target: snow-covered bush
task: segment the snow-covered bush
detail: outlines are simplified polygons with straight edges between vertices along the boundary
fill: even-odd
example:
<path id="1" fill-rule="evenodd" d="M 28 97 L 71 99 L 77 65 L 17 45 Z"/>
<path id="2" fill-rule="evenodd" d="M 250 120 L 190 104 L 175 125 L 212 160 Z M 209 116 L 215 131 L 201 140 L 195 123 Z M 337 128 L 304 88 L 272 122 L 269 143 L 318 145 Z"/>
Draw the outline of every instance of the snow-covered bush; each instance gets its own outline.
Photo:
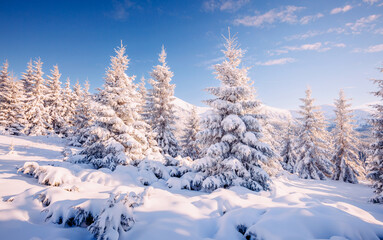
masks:
<path id="1" fill-rule="evenodd" d="M 66 168 L 50 166 L 39 166 L 39 164 L 35 162 L 26 162 L 23 167 L 19 168 L 18 171 L 32 176 L 38 179 L 38 183 L 46 185 L 55 186 L 60 186 L 64 184 L 71 184 L 78 183 L 80 180 L 75 176 L 71 172 L 71 171 Z"/>

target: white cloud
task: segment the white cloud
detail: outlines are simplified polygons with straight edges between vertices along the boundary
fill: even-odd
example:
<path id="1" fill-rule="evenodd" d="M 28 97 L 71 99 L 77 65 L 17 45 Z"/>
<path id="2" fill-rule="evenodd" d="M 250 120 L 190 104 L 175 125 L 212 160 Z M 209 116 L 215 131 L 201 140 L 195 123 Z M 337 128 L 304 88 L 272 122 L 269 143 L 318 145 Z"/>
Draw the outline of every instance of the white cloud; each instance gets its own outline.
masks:
<path id="1" fill-rule="evenodd" d="M 377 44 L 379 45 L 375 45 L 369 46 L 369 47 L 365 49 L 357 48 L 352 51 L 358 53 L 364 52 L 362 53 L 374 53 L 383 51 L 383 44 Z"/>
<path id="2" fill-rule="evenodd" d="M 202 3 L 202 7 L 204 11 L 211 11 L 211 12 L 216 10 L 234 12 L 238 10 L 251 1 L 249 0 L 206 0 Z"/>
<path id="3" fill-rule="evenodd" d="M 260 14 L 252 16 L 248 16 L 241 18 L 236 19 L 234 22 L 236 24 L 248 26 L 262 27 L 266 24 L 272 24 L 276 22 L 290 23 L 294 23 L 298 22 L 298 18 L 296 14 L 299 11 L 305 8 L 303 7 L 291 6 L 286 6 L 281 9 L 277 10 L 278 9 L 273 9 L 263 14 Z"/>
<path id="4" fill-rule="evenodd" d="M 343 43 L 339 43 L 327 42 L 323 43 L 319 42 L 315 42 L 317 43 L 298 45 L 300 46 L 285 46 L 280 49 L 272 50 L 268 51 L 268 54 L 271 56 L 284 54 L 288 53 L 292 51 L 309 51 L 324 52 L 330 50 L 330 49 L 335 47 L 339 48 L 343 48 L 347 46 Z"/>
<path id="5" fill-rule="evenodd" d="M 323 17 L 324 15 L 320 13 L 317 13 L 319 14 L 313 15 L 305 16 L 300 19 L 300 23 L 303 24 L 309 24 L 307 23 L 312 22 L 318 19 Z"/>
<path id="6" fill-rule="evenodd" d="M 302 40 L 316 36 L 321 35 L 324 33 L 320 31 L 313 31 L 311 30 L 305 33 L 299 34 L 297 34 L 285 37 L 285 40 L 289 41 L 292 40 Z"/>
<path id="7" fill-rule="evenodd" d="M 266 66 L 279 65 L 283 65 L 289 63 L 291 63 L 297 61 L 293 58 L 279 58 L 281 59 L 268 60 L 270 61 L 262 62 L 257 62 L 256 65 Z"/>
<path id="8" fill-rule="evenodd" d="M 137 3 L 130 0 L 115 0 L 117 1 L 113 1 L 113 9 L 110 13 L 106 14 L 117 20 L 125 20 L 129 15 L 129 11 L 133 9 L 141 9 L 141 5 L 140 7 Z"/>
<path id="9" fill-rule="evenodd" d="M 364 0 L 362 1 L 371 5 L 379 1 L 380 0 Z"/>
<path id="10" fill-rule="evenodd" d="M 333 14 L 337 14 L 342 12 L 346 12 L 352 9 L 353 7 L 350 5 L 345 5 L 347 6 L 332 9 L 330 13 Z"/>
<path id="11" fill-rule="evenodd" d="M 284 47 L 287 49 L 291 51 L 299 51 L 312 50 L 319 51 L 321 48 L 322 47 L 322 43 L 318 42 L 317 43 L 311 44 L 306 44 L 299 46 L 290 46 Z"/>
<path id="12" fill-rule="evenodd" d="M 375 34 L 379 34 L 383 35 L 383 28 L 379 28 L 380 29 L 376 29 L 374 32 Z"/>
<path id="13" fill-rule="evenodd" d="M 347 23 L 346 26 L 350 28 L 350 30 L 354 33 L 359 33 L 364 29 L 370 29 L 374 28 L 375 25 L 371 24 L 381 16 L 379 15 L 374 14 L 367 17 L 363 17 L 359 19 L 354 23 Z"/>
<path id="14" fill-rule="evenodd" d="M 344 48 L 347 46 L 343 43 L 339 43 L 332 45 L 335 47 Z"/>

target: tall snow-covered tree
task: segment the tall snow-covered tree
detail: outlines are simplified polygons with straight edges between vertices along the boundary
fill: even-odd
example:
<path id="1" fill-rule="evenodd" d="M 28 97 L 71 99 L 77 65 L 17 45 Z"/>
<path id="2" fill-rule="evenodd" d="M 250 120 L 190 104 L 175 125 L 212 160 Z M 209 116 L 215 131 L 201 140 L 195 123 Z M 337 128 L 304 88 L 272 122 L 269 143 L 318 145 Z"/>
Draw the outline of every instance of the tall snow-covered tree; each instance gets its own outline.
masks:
<path id="1" fill-rule="evenodd" d="M 294 167 L 296 163 L 297 159 L 297 155 L 295 149 L 296 148 L 295 143 L 296 138 L 294 130 L 290 122 L 287 127 L 283 142 L 283 148 L 280 155 L 281 155 L 282 159 L 282 167 L 287 171 L 291 173 L 295 172 L 294 171 Z"/>
<path id="2" fill-rule="evenodd" d="M 146 79 L 142 76 L 139 84 L 138 85 L 138 91 L 140 94 L 140 108 L 139 112 L 145 119 L 146 112 L 147 100 L 148 96 L 148 92 L 145 86 L 146 84 Z"/>
<path id="3" fill-rule="evenodd" d="M 64 115 L 65 108 L 63 104 L 63 100 L 61 84 L 60 77 L 61 79 L 61 72 L 60 74 L 57 64 L 51 71 L 51 76 L 47 76 L 47 90 L 45 102 L 45 105 L 48 111 L 50 118 L 50 124 L 55 133 L 60 133 L 65 126 Z"/>
<path id="4" fill-rule="evenodd" d="M 90 135 L 86 143 L 86 148 L 80 153 L 85 155 L 84 161 L 92 163 L 96 168 L 106 167 L 113 170 L 118 164 L 128 164 L 135 163 L 142 159 L 152 151 L 145 133 L 145 123 L 138 112 L 138 108 L 140 103 L 140 96 L 136 89 L 137 86 L 133 83 L 135 76 L 127 76 L 126 71 L 130 62 L 126 54 L 126 47 L 122 45 L 115 50 L 116 56 L 111 57 L 111 65 L 107 70 L 104 84 L 102 89 L 100 89 L 96 97 L 97 102 L 96 107 L 97 117 L 94 126 L 90 128 Z"/>
<path id="5" fill-rule="evenodd" d="M 4 127 L 8 125 L 8 112 L 9 102 L 7 98 L 8 95 L 10 90 L 11 78 L 10 74 L 8 70 L 9 65 L 7 60 L 6 60 L 3 65 L 2 69 L 0 73 L 0 126 Z"/>
<path id="6" fill-rule="evenodd" d="M 149 82 L 153 88 L 150 91 L 148 107 L 149 108 L 148 117 L 148 121 L 155 135 L 155 139 L 164 154 L 168 154 L 173 157 L 177 156 L 179 152 L 179 147 L 178 142 L 174 135 L 175 128 L 174 126 L 176 118 L 173 108 L 174 92 L 175 85 L 170 83 L 173 76 L 173 72 L 171 72 L 169 67 L 166 62 L 166 53 L 164 48 L 162 45 L 162 49 L 158 59 L 160 64 L 155 66 L 151 74 L 152 78 Z"/>
<path id="7" fill-rule="evenodd" d="M 201 153 L 200 145 L 198 141 L 197 134 L 200 130 L 199 123 L 199 117 L 197 113 L 196 107 L 193 106 L 193 107 L 183 133 L 182 140 L 183 154 L 185 157 L 189 157 L 194 160 L 200 157 Z"/>
<path id="8" fill-rule="evenodd" d="M 221 83 L 219 87 L 211 87 L 206 90 L 216 97 L 205 102 L 212 107 L 213 112 L 202 120 L 202 130 L 198 135 L 201 142 L 206 144 L 205 157 L 195 160 L 195 169 L 200 172 L 193 181 L 194 188 L 206 191 L 212 191 L 218 188 L 234 186 L 242 186 L 255 191 L 265 190 L 269 190 L 269 176 L 260 166 L 259 161 L 265 162 L 274 154 L 268 145 L 260 141 L 262 137 L 262 128 L 257 115 L 253 113 L 254 109 L 261 103 L 254 99 L 254 90 L 247 74 L 248 69 L 240 66 L 244 52 L 238 46 L 236 39 L 231 37 L 229 32 L 229 37 L 224 39 L 226 40 L 224 53 L 225 59 L 222 63 L 215 66 L 217 78 Z"/>
<path id="9" fill-rule="evenodd" d="M 302 116 L 298 119 L 300 122 L 300 131 L 297 143 L 297 154 L 298 156 L 294 171 L 300 177 L 306 179 L 317 179 L 323 180 L 330 176 L 332 172 L 332 165 L 329 159 L 329 154 L 328 150 L 330 143 L 327 131 L 325 130 L 326 124 L 322 113 L 317 106 L 314 106 L 314 100 L 311 96 L 311 90 L 309 87 L 306 91 L 306 97 L 301 99 L 304 104 L 300 106 L 301 110 L 298 113 Z"/>
<path id="10" fill-rule="evenodd" d="M 352 115 L 351 104 L 347 103 L 343 90 L 341 90 L 339 94 L 339 98 L 335 102 L 336 110 L 335 108 L 336 120 L 335 118 L 336 125 L 334 131 L 335 142 L 334 143 L 335 152 L 332 159 L 334 166 L 334 170 L 332 176 L 332 180 L 338 180 L 351 183 L 358 183 L 357 176 L 359 174 L 356 167 L 362 168 L 361 164 L 358 160 L 358 147 L 357 149 L 358 140 L 355 133 L 352 119 Z"/>
<path id="11" fill-rule="evenodd" d="M 68 137 L 70 137 L 71 133 L 71 129 L 73 128 L 73 119 L 76 107 L 75 100 L 76 96 L 71 87 L 70 80 L 68 77 L 62 90 L 63 108 L 64 106 L 63 113 L 64 111 L 63 119 L 65 126 L 61 129 L 60 133 Z"/>
<path id="12" fill-rule="evenodd" d="M 380 103 L 373 105 L 375 112 L 372 116 L 371 123 L 373 127 L 373 131 L 375 142 L 371 146 L 371 158 L 369 162 L 368 171 L 367 177 L 372 180 L 375 195 L 370 199 L 371 202 L 376 203 L 383 203 L 383 102 L 383 80 L 376 79 L 372 81 L 378 86 L 378 90 L 372 93 L 377 97 L 380 98 Z M 380 71 L 383 72 L 383 68 L 380 68 Z"/>
<path id="13" fill-rule="evenodd" d="M 8 110 L 9 108 L 8 115 L 8 124 L 6 128 L 9 133 L 13 135 L 19 135 L 23 133 L 23 130 L 25 126 L 25 119 L 23 105 L 22 101 L 23 93 L 21 82 L 17 81 L 16 81 L 15 77 L 11 75 L 10 87 L 9 90 L 8 97 L 9 105 Z"/>
<path id="14" fill-rule="evenodd" d="M 45 98 L 44 94 L 46 93 L 46 86 L 44 85 L 44 81 L 42 68 L 43 62 L 38 58 L 34 63 L 35 65 L 33 70 L 32 81 L 33 85 L 30 94 L 27 93 L 30 97 L 25 105 L 26 109 L 25 114 L 27 122 L 27 128 L 25 133 L 29 135 L 47 135 L 47 129 L 49 126 L 49 116 L 46 109 L 44 105 Z M 29 64 L 28 69 L 25 75 L 29 74 Z M 26 81 L 23 82 L 25 85 Z"/>

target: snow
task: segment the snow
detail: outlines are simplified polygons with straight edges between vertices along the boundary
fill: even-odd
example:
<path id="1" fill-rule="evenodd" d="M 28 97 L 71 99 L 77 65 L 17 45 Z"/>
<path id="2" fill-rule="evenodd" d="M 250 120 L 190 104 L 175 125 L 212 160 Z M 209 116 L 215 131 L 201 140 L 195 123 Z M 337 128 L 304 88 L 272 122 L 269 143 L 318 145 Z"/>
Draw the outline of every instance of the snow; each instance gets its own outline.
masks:
<path id="1" fill-rule="evenodd" d="M 66 141 L 53 137 L 20 137 L 0 135 L 0 230 L 2 239 L 93 239 L 92 231 L 87 231 L 91 218 L 102 227 L 101 232 L 115 239 L 243 239 L 264 239 L 268 240 L 289 239 L 329 239 L 333 240 L 356 239 L 383 239 L 383 213 L 381 205 L 367 202 L 373 191 L 367 183 L 351 184 L 330 180 L 322 181 L 301 179 L 286 173 L 272 180 L 270 192 L 254 192 L 242 187 L 232 187 L 228 189 L 219 189 L 211 193 L 186 190 L 188 178 L 195 178 L 194 173 L 188 172 L 181 178 L 173 177 L 162 179 L 155 178 L 149 187 L 140 183 L 140 171 L 148 171 L 159 164 L 150 165 L 146 164 L 139 168 L 131 166 L 118 166 L 113 172 L 108 169 L 95 170 L 88 164 L 74 164 L 63 161 Z M 113 225 L 105 224 L 109 216 Z M 158 170 L 169 173 L 167 167 Z M 26 169 L 34 175 L 37 179 L 29 175 Z M 38 181 L 42 177 L 49 181 Z M 108 207 L 112 200 L 114 207 Z M 10 154 L 10 144 L 14 149 Z M 73 152 L 80 150 L 72 147 Z"/>

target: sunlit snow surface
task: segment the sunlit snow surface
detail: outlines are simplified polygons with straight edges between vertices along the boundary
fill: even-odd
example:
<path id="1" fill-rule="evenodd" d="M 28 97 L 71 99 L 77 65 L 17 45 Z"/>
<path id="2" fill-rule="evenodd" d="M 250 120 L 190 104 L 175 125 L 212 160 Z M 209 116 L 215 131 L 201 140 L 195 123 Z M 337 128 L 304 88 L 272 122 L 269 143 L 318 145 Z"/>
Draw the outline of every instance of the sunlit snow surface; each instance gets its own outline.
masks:
<path id="1" fill-rule="evenodd" d="M 65 142 L 59 138 L 35 137 L 14 137 L 0 135 L 0 239 L 94 239 L 85 227 L 70 227 L 59 223 L 59 219 L 69 218 L 77 206 L 99 215 L 111 193 L 126 193 L 133 192 L 140 194 L 147 188 L 147 194 L 142 204 L 132 210 L 136 222 L 130 231 L 120 233 L 120 239 L 245 239 L 245 234 L 250 239 L 330 239 L 334 240 L 347 239 L 376 239 L 383 238 L 383 206 L 368 203 L 368 199 L 372 194 L 372 190 L 365 184 L 355 185 L 327 180 L 326 181 L 303 180 L 287 174 L 273 179 L 272 192 L 253 192 L 241 187 L 217 190 L 210 194 L 185 190 L 169 189 L 163 179 L 152 184 L 152 188 L 140 184 L 138 171 L 135 167 L 120 166 L 113 172 L 103 169 L 97 171 L 86 165 L 76 165 L 62 161 Z M 35 178 L 23 172 L 16 172 L 27 162 L 33 162 L 33 167 L 40 167 L 41 177 Z M 14 150 L 10 152 L 10 145 L 14 145 Z"/>

